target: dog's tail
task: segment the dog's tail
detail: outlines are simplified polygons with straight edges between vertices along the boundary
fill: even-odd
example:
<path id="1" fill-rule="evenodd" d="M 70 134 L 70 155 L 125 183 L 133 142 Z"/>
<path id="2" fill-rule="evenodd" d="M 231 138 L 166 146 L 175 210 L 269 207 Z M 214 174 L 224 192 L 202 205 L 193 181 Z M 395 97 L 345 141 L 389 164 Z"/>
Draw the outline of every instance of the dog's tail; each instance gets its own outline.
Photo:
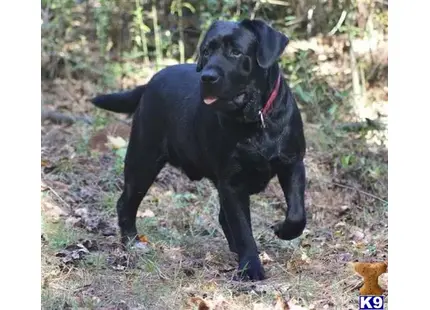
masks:
<path id="1" fill-rule="evenodd" d="M 146 85 L 141 85 L 132 90 L 128 91 L 112 93 L 108 94 L 103 94 L 95 97 L 90 100 L 94 105 L 100 108 L 110 111 L 118 113 L 125 113 L 130 115 L 133 114 L 137 107 L 144 92 Z"/>

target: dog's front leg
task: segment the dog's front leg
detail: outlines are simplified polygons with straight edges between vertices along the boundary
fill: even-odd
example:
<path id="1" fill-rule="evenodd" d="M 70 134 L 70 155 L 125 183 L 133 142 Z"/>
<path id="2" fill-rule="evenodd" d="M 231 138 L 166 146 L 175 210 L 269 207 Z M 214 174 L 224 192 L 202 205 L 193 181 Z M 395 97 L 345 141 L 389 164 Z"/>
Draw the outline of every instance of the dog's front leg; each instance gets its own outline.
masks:
<path id="1" fill-rule="evenodd" d="M 286 216 L 284 221 L 277 224 L 273 227 L 275 233 L 280 239 L 287 240 L 295 239 L 301 235 L 306 225 L 306 213 L 304 203 L 304 198 L 306 178 L 305 169 L 303 161 L 299 161 L 290 165 L 281 164 L 278 168 L 277 174 L 279 182 L 281 186 L 286 200 L 287 206 Z"/>
<path id="2" fill-rule="evenodd" d="M 239 256 L 239 278 L 244 279 L 247 277 L 252 280 L 264 280 L 264 270 L 260 261 L 258 254 L 256 243 L 253 236 L 251 227 L 247 212 L 249 212 L 249 194 L 239 187 L 229 184 L 229 182 L 220 182 L 218 186 L 221 207 L 221 211 L 223 214 L 230 233 L 231 242 L 234 242 L 234 247 Z"/>

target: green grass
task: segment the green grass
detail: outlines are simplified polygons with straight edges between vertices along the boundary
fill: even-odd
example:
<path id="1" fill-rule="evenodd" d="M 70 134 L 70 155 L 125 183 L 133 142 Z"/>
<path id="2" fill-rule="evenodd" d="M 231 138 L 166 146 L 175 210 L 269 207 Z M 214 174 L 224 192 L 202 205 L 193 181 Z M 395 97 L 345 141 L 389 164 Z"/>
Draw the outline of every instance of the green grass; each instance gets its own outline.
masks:
<path id="1" fill-rule="evenodd" d="M 48 219 L 42 218 L 42 233 L 50 248 L 50 249 L 54 251 L 59 250 L 71 244 L 78 242 L 79 239 L 86 235 L 78 229 L 74 228 L 67 227 L 63 221 L 55 222 L 50 222 Z"/>

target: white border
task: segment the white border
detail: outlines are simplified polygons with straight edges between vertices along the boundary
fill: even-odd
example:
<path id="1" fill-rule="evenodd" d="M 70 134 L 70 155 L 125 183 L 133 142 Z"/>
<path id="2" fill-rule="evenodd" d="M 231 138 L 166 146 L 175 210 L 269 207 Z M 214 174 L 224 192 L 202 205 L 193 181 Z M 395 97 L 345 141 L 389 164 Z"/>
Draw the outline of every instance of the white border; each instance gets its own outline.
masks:
<path id="1" fill-rule="evenodd" d="M 2 271 L 1 308 L 14 310 L 17 306 L 27 309 L 40 309 L 41 274 L 40 223 L 40 145 L 41 138 L 40 123 L 40 95 L 41 91 L 40 66 L 41 49 L 40 34 L 40 1 L 4 1 L 0 10 L 0 23 L 1 39 L 0 56 L 2 81 L 0 85 L 1 101 L 1 143 L 0 160 L 2 171 L 1 177 L 3 182 L 1 205 L 1 247 L 0 264 Z"/>
<path id="2" fill-rule="evenodd" d="M 426 309 L 427 305 L 429 271 L 426 265 L 428 258 L 425 254 L 430 216 L 430 188 L 429 153 L 423 151 L 429 140 L 430 114 L 425 112 L 430 104 L 429 51 L 428 47 L 430 15 L 428 1 L 390 1 L 389 18 L 389 146 L 389 301 L 390 309 Z M 40 178 L 40 146 L 40 1 L 5 1 L 0 11 L 1 46 L 0 51 L 1 72 L 3 76 L 1 87 L 2 120 L 1 161 L 3 185 L 2 190 L 2 200 L 1 249 L 0 262 L 3 284 L 1 306 L 6 309 L 13 308 L 17 305 L 27 309 L 40 309 L 40 198 L 39 190 Z"/>
<path id="3" fill-rule="evenodd" d="M 430 196 L 429 168 L 430 156 L 424 150 L 429 143 L 430 123 L 428 108 L 430 103 L 429 53 L 428 44 L 430 18 L 428 1 L 390 1 L 389 14 L 389 146 L 389 268 L 389 282 L 388 287 L 389 309 L 427 309 L 429 269 L 426 265 L 428 259 L 427 252 L 430 221 Z"/>

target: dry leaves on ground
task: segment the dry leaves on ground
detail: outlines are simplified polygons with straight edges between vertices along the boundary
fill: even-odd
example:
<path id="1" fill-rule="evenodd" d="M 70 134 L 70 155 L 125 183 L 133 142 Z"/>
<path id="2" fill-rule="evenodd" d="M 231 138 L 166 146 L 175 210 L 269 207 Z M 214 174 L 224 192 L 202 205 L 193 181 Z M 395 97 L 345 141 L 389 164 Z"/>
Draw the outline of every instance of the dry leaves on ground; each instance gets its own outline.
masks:
<path id="1" fill-rule="evenodd" d="M 144 210 L 146 211 L 138 211 L 136 216 L 139 218 L 150 218 L 155 217 L 155 215 L 153 211 L 149 209 Z"/>
<path id="2" fill-rule="evenodd" d="M 198 306 L 198 310 L 227 310 L 228 304 L 224 297 L 223 296 L 219 296 L 215 298 L 212 300 L 206 299 L 196 296 L 197 297 L 192 297 L 187 303 L 191 306 Z"/>
<path id="3" fill-rule="evenodd" d="M 85 240 L 79 243 L 67 246 L 67 247 L 56 254 L 56 256 L 61 258 L 61 262 L 64 264 L 69 264 L 74 263 L 84 258 L 84 256 L 90 253 L 90 251 L 96 251 L 98 248 L 96 242 L 92 240 Z"/>
<path id="4" fill-rule="evenodd" d="M 219 295 L 211 299 L 198 296 L 191 297 L 188 301 L 188 306 L 195 307 L 196 305 L 198 310 L 226 310 L 230 309 L 230 306 L 235 306 L 234 309 L 237 309 L 237 305 L 234 305 L 228 302 L 223 296 Z M 276 299 L 276 303 L 273 305 L 268 307 L 268 306 L 261 303 L 254 303 L 252 310 L 309 310 L 309 309 L 296 305 L 296 301 L 293 299 L 287 301 L 284 297 L 277 293 Z"/>
<path id="5" fill-rule="evenodd" d="M 127 141 L 121 137 L 119 136 L 115 137 L 111 136 L 107 136 L 107 138 L 111 147 L 114 149 L 119 149 L 123 148 L 127 146 Z"/>

